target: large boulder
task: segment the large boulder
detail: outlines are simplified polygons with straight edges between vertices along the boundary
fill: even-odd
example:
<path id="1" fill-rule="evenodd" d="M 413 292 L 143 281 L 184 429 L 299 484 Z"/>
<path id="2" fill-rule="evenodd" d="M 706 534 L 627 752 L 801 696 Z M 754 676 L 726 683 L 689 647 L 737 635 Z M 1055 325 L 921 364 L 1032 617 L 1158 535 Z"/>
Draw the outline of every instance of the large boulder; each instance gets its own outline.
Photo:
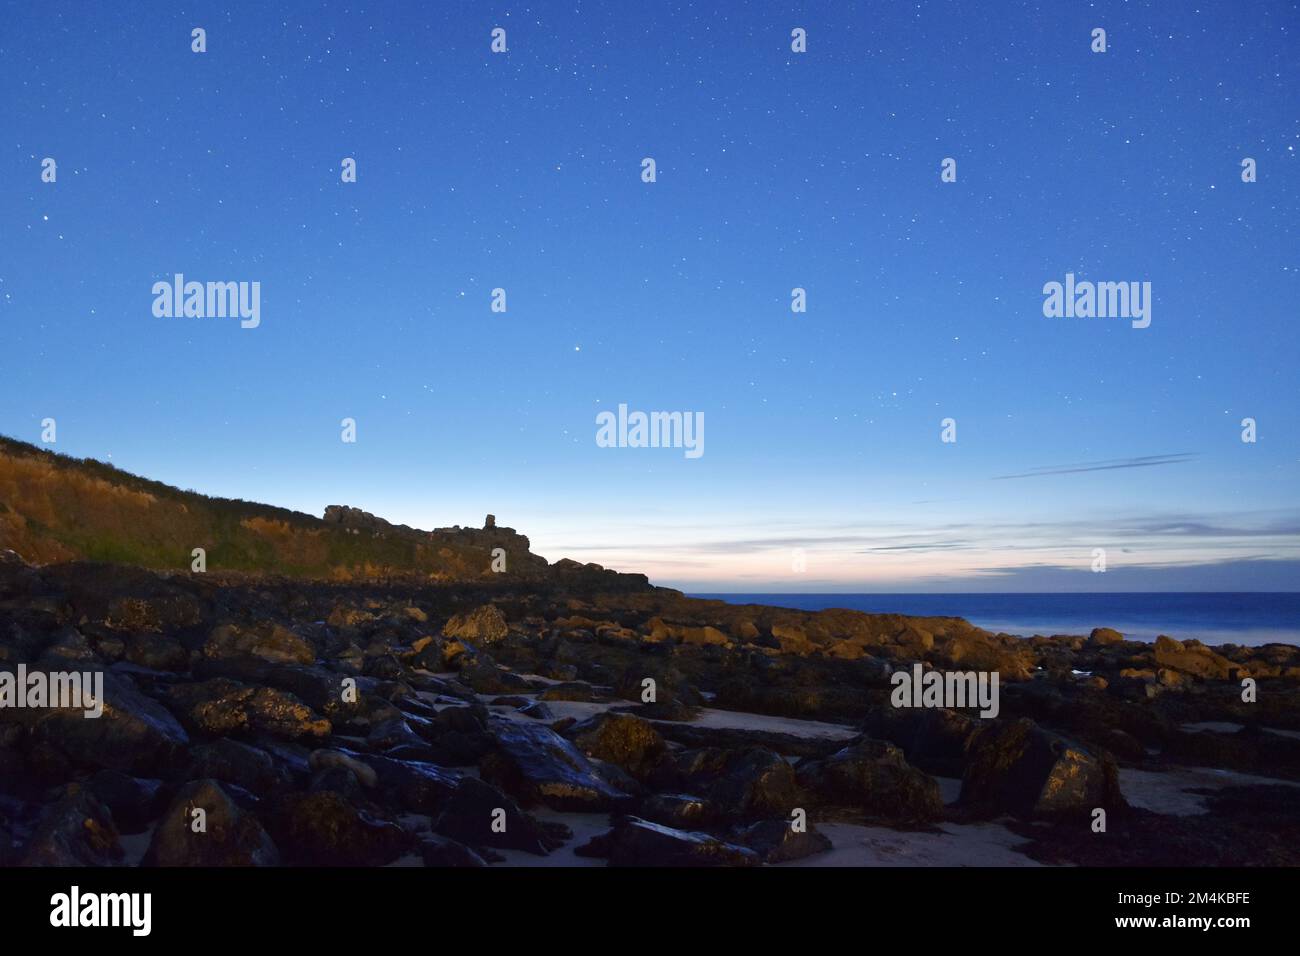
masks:
<path id="1" fill-rule="evenodd" d="M 135 777 L 116 770 L 105 769 L 98 772 L 85 783 L 88 790 L 108 808 L 119 831 L 123 833 L 132 834 L 143 832 L 161 811 L 164 795 L 163 780 Z"/>
<path id="2" fill-rule="evenodd" d="M 1123 643 L 1124 639 L 1123 635 L 1114 629 L 1102 627 L 1092 629 L 1088 641 L 1089 646 L 1100 647 Z"/>
<path id="3" fill-rule="evenodd" d="M 237 786 L 259 797 L 265 797 L 287 790 L 293 782 L 293 775 L 287 768 L 274 760 L 269 753 L 255 746 L 228 738 L 221 738 L 212 742 L 195 746 L 190 752 L 190 764 L 187 772 L 190 779 L 208 778 Z"/>
<path id="4" fill-rule="evenodd" d="M 274 836 L 288 863 L 315 866 L 382 866 L 392 862 L 416 846 L 416 838 L 399 826 L 357 806 L 341 793 L 326 789 L 311 793 L 290 795 L 282 799 L 275 816 Z"/>
<path id="5" fill-rule="evenodd" d="M 474 645 L 489 644 L 503 639 L 509 632 L 503 613 L 495 605 L 483 605 L 470 612 L 453 616 L 443 628 L 443 635 Z"/>
<path id="6" fill-rule="evenodd" d="M 1154 648 L 1155 663 L 1160 667 L 1182 672 L 1205 679 L 1224 680 L 1232 678 L 1241 667 L 1211 650 L 1200 642 L 1192 640 L 1183 642 L 1162 635 L 1157 637 Z"/>
<path id="7" fill-rule="evenodd" d="M 775 864 L 804 858 L 833 849 L 831 841 L 809 822 L 805 828 L 795 829 L 790 820 L 766 820 L 740 827 L 730 833 L 730 839 L 755 851 L 764 863 Z"/>
<path id="8" fill-rule="evenodd" d="M 677 771 L 685 788 L 690 792 L 703 794 L 711 804 L 734 820 L 754 820 L 770 817 L 784 817 L 803 803 L 803 795 L 798 786 L 794 769 L 788 761 L 774 751 L 761 747 L 749 747 L 739 750 L 724 750 L 709 748 L 688 752 L 678 758 Z"/>
<path id="9" fill-rule="evenodd" d="M 798 767 L 799 784 L 824 805 L 853 808 L 885 822 L 896 824 L 930 822 L 941 818 L 943 806 L 937 782 L 922 771 L 910 765 L 899 748 L 884 741 L 864 739 L 839 750 L 828 758 L 801 761 Z"/>
<path id="10" fill-rule="evenodd" d="M 276 866 L 280 861 L 278 850 L 256 818 L 239 807 L 215 779 L 195 780 L 182 787 L 156 827 L 142 864 L 161 866 Z"/>
<path id="11" fill-rule="evenodd" d="M 575 746 L 546 726 L 495 718 L 488 727 L 498 749 L 481 760 L 482 777 L 528 803 L 542 803 L 556 810 L 588 812 L 609 811 L 626 803 L 628 795 L 611 784 Z"/>
<path id="12" fill-rule="evenodd" d="M 1119 790 L 1117 767 L 1109 754 L 1095 752 L 1038 726 L 1028 717 L 981 726 L 970 740 L 966 768 L 959 801 L 964 808 L 991 815 L 1006 813 L 1021 817 L 1086 816 L 1095 808 L 1117 808 L 1125 805 Z"/>
<path id="13" fill-rule="evenodd" d="M 754 866 L 760 863 L 758 854 L 747 848 L 723 841 L 706 833 L 678 830 L 634 817 L 623 817 L 609 834 L 598 839 L 597 851 L 607 855 L 610 866 L 657 867 L 689 867 Z"/>
<path id="14" fill-rule="evenodd" d="M 125 644 L 125 658 L 132 663 L 156 671 L 181 673 L 189 670 L 190 662 L 189 650 L 173 637 L 153 632 L 144 631 L 130 635 Z"/>
<path id="15" fill-rule="evenodd" d="M 946 669 L 969 670 L 998 673 L 1002 680 L 1025 680 L 1031 676 L 1035 665 L 1032 649 L 1023 643 L 1011 643 L 1011 639 L 1000 639 L 981 631 L 973 630 L 956 633 L 933 652 L 940 663 L 947 665 Z"/>
<path id="16" fill-rule="evenodd" d="M 213 660 L 223 660 L 245 658 L 253 658 L 273 663 L 287 663 L 310 664 L 316 660 L 316 650 L 309 641 L 284 627 L 274 623 L 264 623 L 255 627 L 247 628 L 234 624 L 223 624 L 212 630 L 203 648 L 204 657 Z"/>
<path id="17" fill-rule="evenodd" d="M 196 726 L 205 732 L 216 736 L 258 733 L 290 739 L 305 737 L 321 738 L 330 735 L 332 728 L 330 721 L 322 718 L 291 694 L 270 688 L 248 685 L 224 678 L 215 678 L 201 683 L 176 685 L 169 689 L 168 701 Z"/>
<path id="18" fill-rule="evenodd" d="M 942 708 L 907 708 L 879 707 L 872 710 L 864 723 L 864 731 L 873 738 L 888 741 L 900 747 L 907 762 L 930 774 L 960 778 L 964 771 L 966 745 L 980 721 L 953 710 Z"/>
<path id="19" fill-rule="evenodd" d="M 156 702 L 140 693 L 129 679 L 111 672 L 103 672 L 103 713 L 98 718 L 87 718 L 84 708 L 0 708 L 0 727 L 7 722 L 17 723 L 26 730 L 29 751 L 46 763 L 52 760 L 65 760 L 77 765 L 146 774 L 169 767 L 182 748 L 189 743 L 188 735 L 171 714 Z M 28 668 L 29 675 L 36 669 Z"/>
<path id="20" fill-rule="evenodd" d="M 346 757 L 359 761 L 370 768 L 375 774 L 375 785 L 384 793 L 387 803 L 409 812 L 434 815 L 443 807 L 462 782 L 462 775 L 432 763 L 421 761 L 392 759 L 382 756 L 355 754 L 345 751 L 337 751 Z"/>
<path id="21" fill-rule="evenodd" d="M 124 854 L 113 818 L 106 806 L 87 789 L 74 786 L 57 801 L 45 810 L 35 832 L 24 848 L 20 863 L 27 866 L 107 866 L 121 863 Z"/>
<path id="22" fill-rule="evenodd" d="M 566 731 L 566 735 L 585 755 L 616 765 L 638 779 L 644 779 L 663 759 L 668 750 L 662 735 L 647 721 L 634 715 L 605 712 L 573 726 Z"/>
<path id="23" fill-rule="evenodd" d="M 636 816 L 677 829 L 691 829 L 711 826 L 723 820 L 726 815 L 708 799 L 690 794 L 672 793 L 650 793 L 642 797 L 636 805 Z"/>
<path id="24" fill-rule="evenodd" d="M 464 777 L 459 783 L 432 825 L 434 832 L 470 846 L 520 850 L 538 855 L 545 855 L 563 843 L 563 839 L 521 810 L 515 801 L 487 783 L 472 777 Z"/>
<path id="25" fill-rule="evenodd" d="M 458 679 L 464 684 L 478 694 L 490 694 L 494 695 L 514 693 L 527 693 L 532 691 L 534 687 L 524 677 L 490 663 L 478 661 L 465 665 L 460 669 Z"/>

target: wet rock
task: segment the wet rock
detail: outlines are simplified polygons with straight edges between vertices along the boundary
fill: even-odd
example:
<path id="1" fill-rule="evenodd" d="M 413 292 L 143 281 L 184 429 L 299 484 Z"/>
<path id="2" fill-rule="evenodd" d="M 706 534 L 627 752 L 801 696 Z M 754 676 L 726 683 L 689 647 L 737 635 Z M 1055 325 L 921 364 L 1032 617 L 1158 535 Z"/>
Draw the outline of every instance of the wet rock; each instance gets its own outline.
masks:
<path id="1" fill-rule="evenodd" d="M 377 617 L 372 612 L 345 604 L 337 604 L 327 618 L 327 623 L 336 628 L 357 628 L 374 621 Z"/>
<path id="2" fill-rule="evenodd" d="M 612 866 L 688 867 L 753 866 L 760 864 L 759 856 L 753 850 L 723 841 L 706 833 L 679 830 L 634 817 L 623 817 L 608 835 L 603 847 Z"/>
<path id="3" fill-rule="evenodd" d="M 132 834 L 143 832 L 162 809 L 163 784 L 162 780 L 134 777 L 116 770 L 101 770 L 87 781 L 86 788 L 111 812 L 113 820 L 121 833 Z"/>
<path id="4" fill-rule="evenodd" d="M 781 863 L 804 858 L 833 849 L 831 841 L 809 822 L 804 830 L 794 830 L 790 820 L 767 820 L 738 828 L 730 833 L 730 838 L 736 843 L 754 850 L 763 862 L 769 864 Z"/>
<path id="5" fill-rule="evenodd" d="M 357 777 L 345 767 L 331 764 L 314 772 L 306 788 L 306 793 L 314 794 L 326 791 L 336 793 L 355 806 L 366 802 L 367 795 Z"/>
<path id="6" fill-rule="evenodd" d="M 308 737 L 321 738 L 328 736 L 332 729 L 330 722 L 317 714 L 291 694 L 266 687 L 248 686 L 223 677 L 199 683 L 169 687 L 168 699 L 172 706 L 182 712 L 193 724 L 207 733 L 218 736 L 260 733 L 291 739 Z"/>
<path id="7" fill-rule="evenodd" d="M 485 712 L 481 715 L 477 707 L 448 706 L 442 709 L 436 717 L 432 719 L 426 738 L 429 742 L 430 761 L 444 766 L 459 767 L 475 764 L 494 749 L 494 741 L 486 731 Z"/>
<path id="8" fill-rule="evenodd" d="M 688 829 L 712 826 L 722 820 L 726 815 L 707 799 L 689 794 L 670 793 L 649 794 L 637 803 L 637 815 L 653 822 L 680 829 Z"/>
<path id="9" fill-rule="evenodd" d="M 400 749 L 413 756 L 431 756 L 432 752 L 424 737 L 416 733 L 404 717 L 396 716 L 377 721 L 371 728 L 367 738 L 367 746 L 374 751 L 391 753 Z"/>
<path id="10" fill-rule="evenodd" d="M 295 780 L 291 771 L 273 759 L 269 753 L 257 747 L 227 738 L 222 738 L 212 742 L 195 746 L 190 752 L 190 764 L 187 772 L 190 779 L 210 778 L 220 782 L 232 784 L 260 797 L 266 797 L 288 789 Z"/>
<path id="11" fill-rule="evenodd" d="M 150 632 L 140 632 L 127 638 L 124 655 L 127 660 L 142 667 L 157 671 L 182 673 L 188 671 L 190 666 L 190 653 L 176 638 Z"/>
<path id="12" fill-rule="evenodd" d="M 108 866 L 120 863 L 124 854 L 111 813 L 88 789 L 74 786 L 61 798 L 42 813 L 37 829 L 24 848 L 20 862 L 25 866 Z"/>
<path id="13" fill-rule="evenodd" d="M 802 797 L 793 766 L 778 754 L 765 748 L 752 747 L 737 751 L 727 751 L 711 748 L 688 752 L 677 759 L 677 772 L 687 791 L 700 793 L 730 818 L 750 820 L 774 816 L 783 817 L 802 803 Z"/>
<path id="14" fill-rule="evenodd" d="M 489 864 L 481 855 L 465 845 L 454 840 L 434 836 L 426 838 L 420 842 L 421 857 L 426 867 L 484 867 Z"/>
<path id="15" fill-rule="evenodd" d="M 872 709 L 863 727 L 869 736 L 894 743 L 901 748 L 908 763 L 928 773 L 948 777 L 961 777 L 964 772 L 967 742 L 980 722 L 958 712 L 944 708 L 908 708 L 881 707 Z"/>
<path id="16" fill-rule="evenodd" d="M 555 713 L 542 701 L 530 701 L 519 708 L 520 713 L 534 719 L 546 721 L 550 721 L 555 719 Z"/>
<path id="17" fill-rule="evenodd" d="M 865 739 L 839 750 L 828 758 L 801 761 L 798 767 L 798 783 L 822 804 L 860 810 L 877 819 L 894 824 L 908 824 L 934 821 L 941 817 L 943 807 L 937 782 L 922 771 L 910 765 L 899 748 L 884 741 Z"/>
<path id="18" fill-rule="evenodd" d="M 84 635 L 72 628 L 63 628 L 46 646 L 41 655 L 41 662 L 50 662 L 51 666 L 62 668 L 88 669 L 85 665 L 99 662 L 98 654 Z"/>
<path id="19" fill-rule="evenodd" d="M 520 850 L 538 855 L 545 855 L 564 842 L 556 832 L 542 827 L 534 818 L 523 812 L 513 800 L 489 784 L 472 777 L 464 777 L 433 824 L 433 831 L 468 845 Z"/>
<path id="20" fill-rule="evenodd" d="M 171 766 L 172 761 L 189 741 L 188 735 L 166 709 L 140 693 L 129 679 L 110 672 L 103 672 L 103 713 L 99 718 L 88 719 L 83 708 L 0 708 L 0 727 L 10 721 L 26 729 L 28 752 L 45 752 L 79 765 L 146 775 Z"/>
<path id="21" fill-rule="evenodd" d="M 786 756 L 805 757 L 820 757 L 829 756 L 844 745 L 845 739 L 798 735 L 772 731 L 742 728 L 697 726 L 673 723 L 655 723 L 654 727 L 665 739 L 678 743 L 689 749 L 712 747 L 731 750 L 752 747 L 762 747 Z"/>
<path id="22" fill-rule="evenodd" d="M 408 672 L 394 655 L 386 653 L 365 657 L 363 664 L 363 673 L 367 676 L 380 680 L 391 681 L 402 680 Z"/>
<path id="23" fill-rule="evenodd" d="M 585 755 L 616 765 L 637 779 L 644 779 L 663 759 L 667 752 L 667 746 L 663 738 L 649 722 L 633 715 L 606 712 L 579 723 L 569 729 L 566 735 Z"/>
<path id="24" fill-rule="evenodd" d="M 274 836 L 288 862 L 313 866 L 381 866 L 392 862 L 416 845 L 414 837 L 399 826 L 355 805 L 339 792 L 323 790 L 315 793 L 290 795 L 283 799 L 275 815 Z"/>
<path id="25" fill-rule="evenodd" d="M 398 760 L 385 757 L 341 752 L 371 768 L 376 776 L 376 785 L 384 792 L 386 804 L 410 812 L 433 815 L 439 812 L 464 778 L 458 773 L 428 762 Z"/>
<path id="26" fill-rule="evenodd" d="M 365 677 L 340 674 L 319 665 L 275 665 L 260 669 L 259 675 L 252 681 L 290 693 L 321 715 L 332 720 L 343 719 L 361 712 L 367 695 L 379 695 L 381 689 L 376 682 Z M 344 692 L 352 689 L 352 684 L 345 687 L 344 680 L 350 677 L 355 681 L 355 694 Z M 237 679 L 240 675 L 230 674 Z"/>
<path id="27" fill-rule="evenodd" d="M 539 694 L 539 699 L 545 701 L 567 701 L 590 702 L 602 699 L 602 695 L 588 683 L 577 681 L 571 681 L 564 683 L 556 684 L 546 688 Z"/>
<path id="28" fill-rule="evenodd" d="M 273 663 L 294 663 L 311 664 L 316 658 L 315 650 L 310 642 L 279 624 L 268 623 L 249 628 L 233 624 L 220 625 L 212 630 L 203 648 L 204 657 L 215 660 L 250 657 Z"/>
<path id="29" fill-rule="evenodd" d="M 669 697 L 664 699 L 625 708 L 626 712 L 632 713 L 647 720 L 685 723 L 697 719 L 699 715 L 699 709 L 690 705 L 675 697 Z"/>
<path id="30" fill-rule="evenodd" d="M 543 803 L 556 810 L 587 812 L 608 811 L 625 802 L 628 796 L 605 780 L 587 758 L 569 742 L 545 726 L 495 719 L 488 726 L 498 749 L 480 762 L 484 778 L 529 803 Z"/>
<path id="31" fill-rule="evenodd" d="M 537 671 L 540 675 L 549 679 L 564 682 L 574 682 L 578 675 L 577 666 L 552 661 L 544 664 Z"/>
<path id="32" fill-rule="evenodd" d="M 1095 807 L 1122 808 L 1125 804 L 1119 790 L 1117 768 L 1109 754 L 1096 753 L 1061 736 L 1044 730 L 1027 717 L 980 727 L 970 741 L 966 772 L 963 778 L 960 803 L 964 807 L 987 813 L 1007 813 L 1023 817 L 1073 815 L 1088 816 Z"/>
<path id="33" fill-rule="evenodd" d="M 400 656 L 403 663 L 410 667 L 436 671 L 441 669 L 443 661 L 443 649 L 442 642 L 431 636 L 426 636 L 418 639 L 412 644 L 410 652 Z"/>
<path id="34" fill-rule="evenodd" d="M 203 612 L 201 605 L 192 596 L 181 593 L 146 597 L 112 597 L 102 618 L 106 625 L 112 628 L 131 631 L 177 629 L 196 625 L 202 621 Z"/>
<path id="35" fill-rule="evenodd" d="M 216 780 L 191 781 L 182 787 L 156 827 L 142 863 L 147 866 L 274 866 L 280 863 L 279 853 L 268 835 L 254 816 L 239 807 Z"/>
<path id="36" fill-rule="evenodd" d="M 532 686 L 526 679 L 519 675 L 491 664 L 477 662 L 460 668 L 459 680 L 477 693 L 488 695 L 507 694 L 519 692 L 527 693 L 532 691 Z"/>
<path id="37" fill-rule="evenodd" d="M 316 772 L 326 769 L 338 769 L 347 772 L 361 788 L 373 789 L 378 783 L 378 773 L 367 763 L 358 757 L 342 750 L 334 750 L 322 748 L 311 752 L 308 761 L 309 767 Z"/>

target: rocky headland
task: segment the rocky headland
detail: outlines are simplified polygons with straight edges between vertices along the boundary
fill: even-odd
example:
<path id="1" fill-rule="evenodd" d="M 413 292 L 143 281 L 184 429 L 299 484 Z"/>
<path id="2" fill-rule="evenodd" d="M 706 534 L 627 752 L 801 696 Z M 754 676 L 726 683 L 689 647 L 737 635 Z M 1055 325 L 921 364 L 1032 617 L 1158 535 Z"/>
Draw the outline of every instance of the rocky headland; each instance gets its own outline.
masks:
<path id="1" fill-rule="evenodd" d="M 56 464 L 36 456 L 46 488 L 0 492 L 0 673 L 102 673 L 102 716 L 90 720 L 79 707 L 0 707 L 0 865 L 683 865 L 1296 865 L 1300 849 L 1300 647 L 1205 646 L 1168 637 L 1142 644 L 1101 626 L 1088 634 L 1021 638 L 986 632 L 960 619 L 729 605 L 650 586 L 644 577 L 531 555 L 521 534 L 494 526 L 421 532 L 342 507 L 268 531 L 253 518 L 223 519 L 228 554 L 259 554 L 250 535 L 307 536 L 265 554 L 317 554 L 319 576 L 220 566 L 210 549 L 207 571 L 82 560 L 68 518 L 33 516 L 31 502 L 61 496 Z M 895 707 L 891 675 L 919 664 L 923 671 L 997 673 L 998 716 L 981 718 L 978 707 Z M 202 510 L 178 495 L 70 468 L 83 493 L 153 496 L 160 509 Z M 331 543 L 335 534 L 372 542 L 383 556 L 419 555 L 414 564 L 385 564 Z M 508 553 L 507 571 L 489 570 L 494 549 Z M 124 519 L 80 523 L 84 535 Z"/>

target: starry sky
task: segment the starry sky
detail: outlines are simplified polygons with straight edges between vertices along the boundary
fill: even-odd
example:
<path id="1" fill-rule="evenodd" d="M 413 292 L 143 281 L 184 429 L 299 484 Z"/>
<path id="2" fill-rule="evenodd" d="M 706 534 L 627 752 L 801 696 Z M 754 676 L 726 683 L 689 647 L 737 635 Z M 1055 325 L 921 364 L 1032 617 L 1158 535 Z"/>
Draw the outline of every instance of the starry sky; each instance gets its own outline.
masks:
<path id="1" fill-rule="evenodd" d="M 310 511 L 343 502 L 413 526 L 479 525 L 485 512 L 531 536 L 534 552 L 647 572 L 654 582 L 699 591 L 1295 590 L 1300 582 L 1300 242 L 1300 9 L 1295 2 L 895 3 L 476 3 L 6 3 L 0 40 L 0 433 L 38 443 L 44 417 L 57 420 L 57 449 L 188 488 Z M 151 286 L 180 272 L 192 280 L 261 282 L 261 323 L 153 316 Z M 596 414 L 618 407 L 704 413 L 706 452 L 596 446 Z M 1151 282 L 1153 322 L 1043 316 L 1044 283 L 1081 280 Z M 191 52 L 192 28 L 207 30 L 207 53 Z M 1241 182 L 1242 158 L 1256 159 L 1258 182 Z M 340 182 L 343 158 L 356 158 L 357 182 Z M 807 312 L 791 312 L 792 288 L 806 288 Z M 357 442 L 340 441 L 341 419 L 356 419 Z M 506 29 L 508 53 L 489 50 L 495 27 Z M 791 52 L 792 29 L 807 30 L 807 53 Z M 57 182 L 40 181 L 44 157 L 57 160 Z M 507 312 L 490 311 L 492 289 L 506 289 Z M 957 182 L 940 182 L 944 158 L 957 160 Z M 1093 28 L 1107 30 L 1107 52 L 1091 52 Z M 1244 417 L 1257 420 L 1257 442 L 1241 441 Z M 1095 548 L 1106 549 L 1107 574 L 1092 574 Z M 956 421 L 956 442 L 941 442 L 942 419 Z M 657 181 L 641 181 L 644 157 L 656 160 Z"/>

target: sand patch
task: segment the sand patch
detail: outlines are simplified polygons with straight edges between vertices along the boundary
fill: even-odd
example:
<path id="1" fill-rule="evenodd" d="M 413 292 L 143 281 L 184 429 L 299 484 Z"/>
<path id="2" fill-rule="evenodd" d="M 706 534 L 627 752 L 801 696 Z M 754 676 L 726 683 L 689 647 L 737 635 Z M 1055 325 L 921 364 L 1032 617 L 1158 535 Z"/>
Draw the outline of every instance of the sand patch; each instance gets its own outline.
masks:
<path id="1" fill-rule="evenodd" d="M 779 866 L 816 867 L 912 866 L 1035 867 L 1042 865 L 1018 851 L 1029 842 L 995 822 L 973 824 L 940 824 L 941 833 L 906 832 L 885 828 L 842 823 L 817 824 L 817 829 L 832 841 L 832 850 Z"/>
<path id="2" fill-rule="evenodd" d="M 1220 789 L 1233 786 L 1281 784 L 1300 788 L 1298 783 L 1228 770 L 1209 768 L 1177 768 L 1166 771 L 1147 771 L 1122 767 L 1119 772 L 1120 788 L 1127 801 L 1133 806 L 1159 813 L 1173 815 L 1194 815 L 1209 812 L 1205 797 L 1187 791 L 1193 789 Z"/>

